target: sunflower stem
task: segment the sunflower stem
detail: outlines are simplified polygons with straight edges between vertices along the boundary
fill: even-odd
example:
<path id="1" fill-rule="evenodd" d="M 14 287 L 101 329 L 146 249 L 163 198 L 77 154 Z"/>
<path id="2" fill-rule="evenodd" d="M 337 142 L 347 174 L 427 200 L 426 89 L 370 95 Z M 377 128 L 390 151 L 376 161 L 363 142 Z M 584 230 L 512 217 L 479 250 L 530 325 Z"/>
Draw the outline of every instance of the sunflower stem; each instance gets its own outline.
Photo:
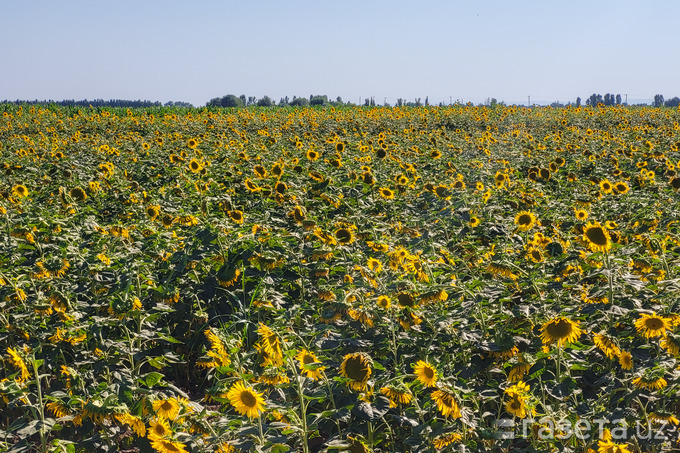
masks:
<path id="1" fill-rule="evenodd" d="M 259 436 L 260 440 L 260 444 L 263 445 L 265 444 L 265 441 L 263 432 L 262 417 L 260 413 L 258 416 Z"/>

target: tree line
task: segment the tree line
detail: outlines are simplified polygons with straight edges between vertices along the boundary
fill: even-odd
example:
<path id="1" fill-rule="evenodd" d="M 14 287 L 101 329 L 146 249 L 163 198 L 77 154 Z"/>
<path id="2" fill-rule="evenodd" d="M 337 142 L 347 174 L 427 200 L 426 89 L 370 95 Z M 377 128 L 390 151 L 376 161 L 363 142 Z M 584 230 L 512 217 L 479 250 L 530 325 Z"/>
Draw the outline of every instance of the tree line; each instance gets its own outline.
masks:
<path id="1" fill-rule="evenodd" d="M 37 104 L 46 105 L 52 104 L 53 105 L 73 107 L 86 107 L 90 106 L 95 107 L 119 107 L 134 108 L 167 107 L 175 107 L 194 108 L 191 103 L 180 101 L 169 101 L 164 104 L 158 101 L 113 99 L 109 100 L 98 99 L 90 100 L 85 99 L 76 101 L 71 99 L 58 101 L 48 100 L 17 100 L 13 101 L 7 100 L 0 101 L 1 104 L 14 104 L 18 105 L 22 104 L 37 105 Z"/>

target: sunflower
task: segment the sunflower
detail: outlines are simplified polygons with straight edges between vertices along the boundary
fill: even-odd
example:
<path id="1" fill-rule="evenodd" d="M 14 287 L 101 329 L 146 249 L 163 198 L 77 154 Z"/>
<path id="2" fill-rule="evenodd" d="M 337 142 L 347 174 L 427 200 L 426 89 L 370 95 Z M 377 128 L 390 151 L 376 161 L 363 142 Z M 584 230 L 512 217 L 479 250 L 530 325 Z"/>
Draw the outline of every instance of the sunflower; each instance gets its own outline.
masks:
<path id="1" fill-rule="evenodd" d="M 168 419 L 161 417 L 150 420 L 149 427 L 147 434 L 147 437 L 152 440 L 160 439 L 169 436 L 172 432 L 169 425 Z"/>
<path id="2" fill-rule="evenodd" d="M 519 362 L 511 368 L 508 374 L 508 380 L 511 382 L 516 382 L 521 381 L 524 376 L 531 368 L 531 364 L 523 362 Z"/>
<path id="3" fill-rule="evenodd" d="M 339 228 L 333 233 L 338 242 L 343 245 L 349 244 L 354 241 L 354 237 L 350 229 L 346 228 Z"/>
<path id="4" fill-rule="evenodd" d="M 14 367 L 18 369 L 22 373 L 18 379 L 20 383 L 24 381 L 29 377 L 30 377 L 30 373 L 23 358 L 19 355 L 17 351 L 13 349 L 8 347 L 7 351 L 10 356 L 10 360 Z"/>
<path id="5" fill-rule="evenodd" d="M 537 221 L 536 216 L 532 213 L 527 211 L 523 211 L 518 213 L 515 217 L 514 222 L 517 226 L 519 231 L 527 231 L 531 229 L 535 225 Z"/>
<path id="6" fill-rule="evenodd" d="M 259 416 L 260 412 L 265 410 L 266 405 L 262 393 L 256 391 L 250 386 L 246 387 L 242 382 L 238 382 L 233 385 L 226 395 L 230 402 L 237 412 L 250 418 L 254 418 Z"/>
<path id="7" fill-rule="evenodd" d="M 654 312 L 651 315 L 641 314 L 641 317 L 635 321 L 635 325 L 639 333 L 647 338 L 660 337 L 666 337 L 666 331 L 671 329 L 670 319 L 658 316 Z"/>
<path id="8" fill-rule="evenodd" d="M 504 173 L 503 173 L 498 170 L 494 177 L 494 180 L 496 187 L 501 188 L 508 182 L 508 176 Z"/>
<path id="9" fill-rule="evenodd" d="M 680 337 L 676 335 L 671 334 L 667 334 L 667 336 L 661 340 L 660 344 L 662 348 L 667 349 L 668 353 L 676 356 L 680 355 Z"/>
<path id="10" fill-rule="evenodd" d="M 198 140 L 191 138 L 186 143 L 189 148 L 194 149 L 198 146 Z"/>
<path id="11" fill-rule="evenodd" d="M 263 178 L 267 176 L 267 172 L 265 168 L 261 165 L 255 165 L 255 166 L 253 169 L 254 172 L 258 177 Z"/>
<path id="12" fill-rule="evenodd" d="M 353 389 L 359 391 L 364 389 L 368 380 L 372 373 L 370 357 L 363 353 L 359 352 L 345 355 L 340 367 L 340 374 L 351 381 L 347 384 Z"/>
<path id="13" fill-rule="evenodd" d="M 87 198 L 87 193 L 80 187 L 75 187 L 69 190 L 69 196 L 74 200 L 78 202 L 82 202 L 86 200 Z"/>
<path id="14" fill-rule="evenodd" d="M 381 187 L 379 190 L 380 195 L 384 198 L 387 199 L 394 199 L 394 192 L 388 188 L 385 187 Z"/>
<path id="15" fill-rule="evenodd" d="M 431 398 L 436 404 L 438 409 L 444 417 L 460 418 L 461 416 L 460 408 L 456 400 L 453 392 L 446 388 L 442 388 L 435 391 L 431 394 Z"/>
<path id="16" fill-rule="evenodd" d="M 415 375 L 416 375 L 418 381 L 426 387 L 435 387 L 438 377 L 436 369 L 431 365 L 424 361 L 420 360 L 413 366 Z"/>
<path id="17" fill-rule="evenodd" d="M 12 193 L 15 197 L 22 198 L 27 197 L 29 192 L 26 186 L 22 185 L 23 184 L 19 184 L 12 187 Z"/>
<path id="18" fill-rule="evenodd" d="M 180 410 L 180 406 L 176 398 L 170 398 L 163 400 L 156 400 L 152 402 L 153 409 L 159 417 L 165 418 L 170 420 L 174 420 L 178 415 Z"/>
<path id="19" fill-rule="evenodd" d="M 378 297 L 377 301 L 377 305 L 385 309 L 389 309 L 391 305 L 391 302 L 389 297 L 385 295 L 382 295 Z"/>
<path id="20" fill-rule="evenodd" d="M 311 353 L 304 348 L 296 357 L 299 363 L 302 373 L 306 374 L 307 377 L 316 380 L 314 381 L 321 379 L 322 375 L 322 372 L 325 367 L 311 367 L 310 365 L 321 363 L 312 351 Z"/>
<path id="21" fill-rule="evenodd" d="M 587 211 L 582 209 L 575 209 L 575 217 L 579 220 L 584 221 L 588 218 L 588 214 L 589 215 Z"/>
<path id="22" fill-rule="evenodd" d="M 667 386 L 667 381 L 662 377 L 652 376 L 651 374 L 647 375 L 636 378 L 631 382 L 640 389 L 646 389 L 652 391 L 656 389 L 661 390 Z"/>
<path id="23" fill-rule="evenodd" d="M 197 160 L 194 158 L 192 158 L 189 163 L 189 167 L 190 171 L 196 173 L 200 172 L 203 167 L 201 163 Z"/>
<path id="24" fill-rule="evenodd" d="M 306 154 L 307 159 L 311 160 L 309 161 L 314 161 L 318 160 L 320 156 L 318 152 L 314 150 L 308 150 Z"/>
<path id="25" fill-rule="evenodd" d="M 402 404 L 409 404 L 413 398 L 413 394 L 406 387 L 402 388 L 397 387 L 392 385 L 380 388 L 380 393 L 386 396 L 390 401 L 392 407 L 396 407 L 397 403 Z"/>
<path id="26" fill-rule="evenodd" d="M 170 440 L 166 439 L 155 439 L 151 441 L 151 445 L 153 449 L 160 453 L 188 453 L 186 449 L 185 450 L 186 445 L 180 442 Z"/>
<path id="27" fill-rule="evenodd" d="M 603 194 L 608 194 L 612 192 L 614 188 L 614 187 L 611 182 L 606 179 L 604 179 L 599 182 L 599 186 L 600 190 Z"/>
<path id="28" fill-rule="evenodd" d="M 341 153 L 345 150 L 345 144 L 342 142 L 338 141 L 335 145 L 335 148 L 336 152 Z"/>
<path id="29" fill-rule="evenodd" d="M 614 191 L 618 194 L 624 194 L 628 193 L 630 189 L 626 182 L 622 181 L 621 181 L 614 184 Z"/>
<path id="30" fill-rule="evenodd" d="M 151 206 L 147 206 L 146 211 L 147 216 L 152 220 L 155 220 L 160 214 L 160 206 L 156 205 L 149 205 Z"/>
<path id="31" fill-rule="evenodd" d="M 594 334 L 593 339 L 594 344 L 610 359 L 613 359 L 621 354 L 621 352 L 617 345 L 609 338 L 604 335 L 600 334 Z"/>
<path id="32" fill-rule="evenodd" d="M 259 187 L 248 178 L 247 177 L 244 183 L 244 184 L 248 191 L 251 191 L 249 192 L 253 193 L 257 192 L 261 190 L 260 187 Z"/>
<path id="33" fill-rule="evenodd" d="M 371 171 L 364 171 L 361 176 L 363 183 L 368 185 L 372 185 L 375 183 L 375 179 Z"/>
<path id="34" fill-rule="evenodd" d="M 624 351 L 622 351 L 619 356 L 619 363 L 624 370 L 631 370 L 633 367 L 633 361 L 632 356 L 630 352 Z"/>
<path id="35" fill-rule="evenodd" d="M 433 441 L 433 446 L 438 450 L 444 449 L 447 446 L 453 443 L 462 441 L 462 435 L 456 432 L 452 432 L 447 434 L 438 436 Z"/>
<path id="36" fill-rule="evenodd" d="M 540 249 L 534 247 L 530 247 L 527 253 L 527 255 L 528 259 L 529 259 L 535 263 L 539 263 L 543 261 L 544 259 L 543 255 Z"/>
<path id="37" fill-rule="evenodd" d="M 544 323 L 541 328 L 541 338 L 543 343 L 547 345 L 557 341 L 558 347 L 563 345 L 566 343 L 573 343 L 578 339 L 582 332 L 578 321 L 574 322 L 564 317 L 559 317 Z"/>
<path id="38" fill-rule="evenodd" d="M 242 211 L 238 210 L 233 210 L 228 212 L 228 214 L 232 221 L 233 221 L 238 224 L 242 224 L 244 220 L 244 216 Z"/>
<path id="39" fill-rule="evenodd" d="M 281 181 L 280 181 L 276 183 L 274 189 L 280 194 L 284 194 L 288 188 L 287 184 Z"/>
<path id="40" fill-rule="evenodd" d="M 608 231 L 598 222 L 589 222 L 584 228 L 583 239 L 593 252 L 608 252 L 611 248 L 611 237 Z"/>
<path id="41" fill-rule="evenodd" d="M 656 412 L 650 412 L 648 415 L 649 420 L 656 423 L 669 423 L 675 425 L 679 425 L 680 421 L 672 412 L 666 411 L 662 411 Z"/>
<path id="42" fill-rule="evenodd" d="M 529 412 L 527 407 L 525 398 L 520 395 L 516 394 L 512 394 L 507 402 L 506 401 L 505 407 L 506 411 L 511 414 L 515 417 L 522 418 L 526 418 Z"/>
<path id="43" fill-rule="evenodd" d="M 627 447 L 628 444 L 621 444 L 615 443 L 611 440 L 607 440 L 605 441 L 598 441 L 598 453 L 632 453 Z"/>

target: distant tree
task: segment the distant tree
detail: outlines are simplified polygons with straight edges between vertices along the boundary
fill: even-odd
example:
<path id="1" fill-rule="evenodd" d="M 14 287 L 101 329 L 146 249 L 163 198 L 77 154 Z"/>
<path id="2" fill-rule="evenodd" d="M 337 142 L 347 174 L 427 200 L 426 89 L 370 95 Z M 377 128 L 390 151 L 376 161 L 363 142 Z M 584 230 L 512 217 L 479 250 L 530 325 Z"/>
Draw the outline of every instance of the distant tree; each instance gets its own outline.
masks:
<path id="1" fill-rule="evenodd" d="M 656 94 L 654 97 L 654 107 L 661 107 L 664 103 L 664 99 L 663 95 L 660 94 Z"/>
<path id="2" fill-rule="evenodd" d="M 580 107 L 581 105 L 581 98 L 579 97 L 577 97 L 576 102 L 576 107 Z"/>
<path id="3" fill-rule="evenodd" d="M 616 97 L 616 105 L 621 105 L 622 101 L 622 98 L 620 94 L 617 94 Z"/>
<path id="4" fill-rule="evenodd" d="M 421 99 L 422 98 L 416 98 L 415 101 L 415 106 L 418 106 L 416 107 L 422 106 Z"/>
<path id="5" fill-rule="evenodd" d="M 370 106 L 370 99 L 368 98 L 366 98 L 364 102 L 364 106 Z"/>
<path id="6" fill-rule="evenodd" d="M 242 107 L 245 105 L 242 100 L 242 99 L 232 94 L 230 94 L 223 96 L 220 100 L 220 106 L 223 107 Z"/>
<path id="7" fill-rule="evenodd" d="M 680 98 L 678 97 L 674 97 L 670 99 L 665 101 L 664 104 L 667 107 L 676 107 L 680 106 Z"/>
<path id="8" fill-rule="evenodd" d="M 397 101 L 397 107 L 402 107 L 404 104 L 404 100 L 402 98 L 398 98 Z"/>
<path id="9" fill-rule="evenodd" d="M 338 104 L 342 104 L 343 102 L 341 97 L 339 95 L 336 99 L 336 101 Z"/>
<path id="10" fill-rule="evenodd" d="M 245 106 L 247 103 L 246 96 L 243 94 L 239 96 L 239 100 L 240 99 L 243 106 Z"/>
<path id="11" fill-rule="evenodd" d="M 310 97 L 310 99 L 309 104 L 313 106 L 318 105 L 324 105 L 328 103 L 328 99 L 326 95 L 315 95 Z"/>
<path id="12" fill-rule="evenodd" d="M 265 95 L 265 96 L 257 101 L 256 105 L 262 107 L 270 107 L 274 104 L 273 103 L 272 99 L 268 96 Z"/>
<path id="13" fill-rule="evenodd" d="M 425 101 L 425 106 L 429 106 L 429 98 L 427 95 Z"/>
<path id="14" fill-rule="evenodd" d="M 309 102 L 307 98 L 302 97 L 298 98 L 294 96 L 292 101 L 289 102 L 289 105 L 294 106 L 307 106 Z"/>
<path id="15" fill-rule="evenodd" d="M 586 102 L 586 106 L 587 105 L 595 107 L 599 104 L 604 104 L 604 102 L 601 94 L 595 94 L 595 93 L 590 96 Z"/>

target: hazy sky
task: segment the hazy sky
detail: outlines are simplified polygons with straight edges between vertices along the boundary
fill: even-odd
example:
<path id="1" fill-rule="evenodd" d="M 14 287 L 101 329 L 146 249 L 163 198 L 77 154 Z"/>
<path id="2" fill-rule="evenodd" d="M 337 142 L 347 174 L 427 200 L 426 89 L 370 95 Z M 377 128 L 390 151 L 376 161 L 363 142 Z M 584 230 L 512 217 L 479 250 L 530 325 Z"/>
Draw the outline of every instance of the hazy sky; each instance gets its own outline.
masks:
<path id="1" fill-rule="evenodd" d="M 0 99 L 143 99 L 155 101 L 186 101 L 199 106 L 214 98 L 229 94 L 274 98 L 322 94 L 355 102 L 373 96 L 378 104 L 428 96 L 431 104 L 459 99 L 479 103 L 491 96 L 509 103 L 526 103 L 530 94 L 532 102 L 571 101 L 597 93 L 628 94 L 629 101 L 652 98 L 657 92 L 668 98 L 680 95 L 680 61 L 678 57 L 680 0 L 542 0 L 378 1 L 364 0 L 192 1 L 158 0 L 0 0 Z"/>

